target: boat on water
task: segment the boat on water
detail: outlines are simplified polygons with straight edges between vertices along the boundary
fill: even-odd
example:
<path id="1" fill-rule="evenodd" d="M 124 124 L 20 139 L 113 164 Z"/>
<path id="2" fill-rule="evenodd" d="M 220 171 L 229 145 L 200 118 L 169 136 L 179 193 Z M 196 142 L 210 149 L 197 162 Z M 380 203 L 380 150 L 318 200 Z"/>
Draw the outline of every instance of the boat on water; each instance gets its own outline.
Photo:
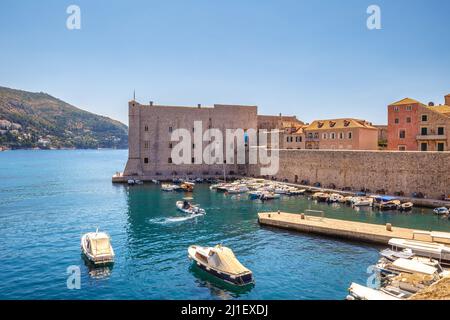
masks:
<path id="1" fill-rule="evenodd" d="M 390 261 L 394 261 L 398 259 L 398 258 L 402 258 L 409 259 L 415 256 L 411 249 L 404 249 L 401 251 L 394 251 L 388 248 L 381 251 L 380 252 L 380 256 Z"/>
<path id="2" fill-rule="evenodd" d="M 450 210 L 448 208 L 444 207 L 438 207 L 440 208 L 436 208 L 433 210 L 434 214 L 441 215 L 446 215 L 450 214 Z"/>
<path id="3" fill-rule="evenodd" d="M 400 211 L 408 211 L 412 210 L 413 206 L 413 203 L 411 202 L 406 202 L 401 204 L 400 205 L 398 208 Z"/>
<path id="4" fill-rule="evenodd" d="M 192 200 L 192 198 L 185 198 L 181 201 L 177 201 L 176 204 L 177 209 L 187 214 L 191 214 L 189 215 L 196 214 L 206 214 L 205 210 L 201 208 L 197 205 L 191 203 L 190 200 Z"/>
<path id="5" fill-rule="evenodd" d="M 367 206 L 372 206 L 373 204 L 373 200 L 372 198 L 362 197 L 354 197 L 352 200 L 352 205 L 356 207 Z"/>
<path id="6" fill-rule="evenodd" d="M 346 299 L 349 300 L 399 300 L 399 298 L 387 293 L 371 288 L 360 285 L 356 283 L 352 283 L 349 289 L 348 288 L 349 294 Z"/>
<path id="7" fill-rule="evenodd" d="M 306 190 L 307 189 L 300 189 L 293 188 L 289 189 L 287 194 L 290 196 L 294 196 L 301 195 L 305 194 Z"/>
<path id="8" fill-rule="evenodd" d="M 353 201 L 354 197 L 352 196 L 346 196 L 341 199 L 341 203 L 344 203 L 349 205 L 353 204 Z"/>
<path id="9" fill-rule="evenodd" d="M 399 200 L 391 200 L 393 201 L 382 202 L 378 204 L 378 208 L 381 210 L 386 210 L 384 211 L 391 210 L 397 210 L 400 205 L 401 204 Z"/>
<path id="10" fill-rule="evenodd" d="M 158 180 L 154 179 L 150 180 L 155 184 L 159 184 L 160 182 Z"/>
<path id="11" fill-rule="evenodd" d="M 330 195 L 327 193 L 321 192 L 317 192 L 312 195 L 312 199 L 316 200 L 320 202 L 324 202 L 328 201 Z"/>
<path id="12" fill-rule="evenodd" d="M 440 264 L 445 265 L 450 265 L 450 247 L 443 244 L 432 242 L 426 242 L 414 240 L 410 240 L 395 238 L 389 239 L 389 244 L 393 251 L 403 251 L 404 249 L 408 249 L 417 256 L 424 257 L 437 260 Z"/>
<path id="13" fill-rule="evenodd" d="M 192 192 L 194 189 L 195 183 L 191 182 L 190 182 L 184 181 L 186 182 L 181 183 L 180 187 L 182 191 L 188 192 Z"/>
<path id="14" fill-rule="evenodd" d="M 260 199 L 263 194 L 263 193 L 264 192 L 256 190 L 258 191 L 252 191 L 248 192 L 249 198 L 253 200 Z"/>
<path id="15" fill-rule="evenodd" d="M 332 203 L 341 202 L 344 197 L 344 196 L 341 195 L 336 193 L 331 193 L 333 194 L 330 194 L 327 201 Z"/>
<path id="16" fill-rule="evenodd" d="M 127 179 L 127 183 L 128 185 L 143 184 L 143 181 L 138 179 L 129 179 L 128 181 Z"/>
<path id="17" fill-rule="evenodd" d="M 229 194 L 238 194 L 245 193 L 249 191 L 249 188 L 244 185 L 238 185 L 240 186 L 235 186 L 228 188 L 226 192 Z"/>
<path id="18" fill-rule="evenodd" d="M 95 265 L 104 265 L 113 263 L 115 255 L 111 244 L 110 237 L 107 233 L 103 232 L 99 232 L 97 228 L 96 232 L 92 232 L 84 234 L 81 238 L 81 249 L 86 258 Z"/>
<path id="19" fill-rule="evenodd" d="M 195 245 L 191 245 L 188 249 L 188 258 L 196 263 L 197 266 L 207 272 L 216 277 L 221 279 L 226 282 L 234 285 L 241 286 L 249 285 L 254 283 L 253 275 L 251 271 L 242 265 L 235 256 L 232 250 L 221 245 L 217 245 L 214 247 L 204 247 Z"/>
<path id="20" fill-rule="evenodd" d="M 408 259 L 404 258 L 399 258 L 393 261 L 391 261 L 382 258 L 377 264 L 375 268 L 379 272 L 384 276 L 393 275 L 397 275 L 401 273 L 416 274 L 420 274 L 424 275 L 431 276 L 435 279 L 439 279 L 439 273 L 440 269 L 432 265 L 424 263 L 419 260 Z"/>
<path id="21" fill-rule="evenodd" d="M 167 184 L 163 183 L 161 186 L 161 190 L 166 192 L 179 191 L 181 190 L 180 186 L 173 184 Z"/>
<path id="22" fill-rule="evenodd" d="M 263 192 L 260 198 L 260 199 L 265 201 L 266 200 L 270 200 L 279 199 L 281 197 L 280 194 L 277 194 L 273 192 Z"/>

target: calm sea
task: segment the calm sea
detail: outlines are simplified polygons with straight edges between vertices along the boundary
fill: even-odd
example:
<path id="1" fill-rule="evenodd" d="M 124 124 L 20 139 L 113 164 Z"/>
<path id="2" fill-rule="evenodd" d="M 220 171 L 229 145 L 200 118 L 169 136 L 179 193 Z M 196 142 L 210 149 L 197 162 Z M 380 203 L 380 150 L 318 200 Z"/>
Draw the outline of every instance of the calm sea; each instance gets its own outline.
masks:
<path id="1" fill-rule="evenodd" d="M 230 196 L 210 191 L 207 184 L 197 184 L 193 197 L 207 212 L 206 216 L 188 220 L 175 210 L 175 202 L 183 196 L 177 193 L 162 193 L 157 185 L 128 186 L 111 184 L 111 177 L 115 172 L 123 169 L 127 158 L 127 151 L 115 150 L 81 151 L 16 151 L 0 152 L 0 299 L 291 299 L 344 299 L 351 282 L 366 283 L 368 277 L 367 268 L 376 262 L 379 248 L 366 245 L 260 227 L 257 222 L 257 212 L 281 209 L 290 212 L 299 212 L 309 209 L 325 210 L 327 216 L 382 224 L 389 222 L 399 226 L 450 231 L 450 222 L 435 216 L 428 209 L 415 209 L 411 214 L 379 213 L 370 209 L 357 211 L 348 207 L 317 204 L 303 197 L 281 199 L 264 203 L 248 200 L 246 196 Z M 228 286 L 191 266 L 187 258 L 187 249 L 190 244 L 213 245 L 219 243 L 231 247 L 242 263 L 254 272 L 256 285 L 241 291 Z M 80 253 L 80 235 L 95 230 L 96 226 L 110 234 L 116 254 L 116 262 L 112 268 L 94 269 L 86 265 Z M 81 272 L 81 289 L 67 289 L 67 269 L 71 266 L 79 267 Z"/>

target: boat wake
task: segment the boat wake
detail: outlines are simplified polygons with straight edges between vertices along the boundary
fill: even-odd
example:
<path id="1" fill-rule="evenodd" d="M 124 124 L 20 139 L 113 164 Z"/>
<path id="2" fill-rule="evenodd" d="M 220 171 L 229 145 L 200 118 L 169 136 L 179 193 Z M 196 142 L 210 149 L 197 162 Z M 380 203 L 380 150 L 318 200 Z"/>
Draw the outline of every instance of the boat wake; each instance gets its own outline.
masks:
<path id="1" fill-rule="evenodd" d="M 203 216 L 203 214 L 194 214 L 190 215 L 181 217 L 174 217 L 162 218 L 150 219 L 148 222 L 155 224 L 163 224 L 178 223 L 183 222 L 194 219 L 198 217 Z"/>

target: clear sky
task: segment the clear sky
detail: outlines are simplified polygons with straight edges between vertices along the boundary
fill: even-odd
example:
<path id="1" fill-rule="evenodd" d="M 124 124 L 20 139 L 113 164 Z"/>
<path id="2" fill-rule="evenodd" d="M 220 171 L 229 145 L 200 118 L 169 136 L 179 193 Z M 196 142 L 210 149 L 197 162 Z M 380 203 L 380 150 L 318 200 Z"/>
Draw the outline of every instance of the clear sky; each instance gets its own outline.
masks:
<path id="1" fill-rule="evenodd" d="M 443 95 L 450 93 L 450 1 L 444 0 L 338 0 L 225 0 L 163 0 L 159 1 L 55 0 L 0 0 L 0 85 L 31 91 L 44 91 L 81 108 L 117 119 L 127 124 L 127 104 L 136 89 L 136 99 L 143 104 L 151 100 L 158 104 L 187 105 L 223 103 L 259 105 L 259 114 L 293 114 L 308 122 L 314 119 L 337 117 L 356 117 L 382 124 L 387 122 L 386 105 L 407 96 L 426 102 L 443 103 Z M 370 30 L 366 27 L 367 7 L 372 4 L 380 5 L 382 30 Z M 81 10 L 81 30 L 66 29 L 67 6 L 77 4 Z"/>

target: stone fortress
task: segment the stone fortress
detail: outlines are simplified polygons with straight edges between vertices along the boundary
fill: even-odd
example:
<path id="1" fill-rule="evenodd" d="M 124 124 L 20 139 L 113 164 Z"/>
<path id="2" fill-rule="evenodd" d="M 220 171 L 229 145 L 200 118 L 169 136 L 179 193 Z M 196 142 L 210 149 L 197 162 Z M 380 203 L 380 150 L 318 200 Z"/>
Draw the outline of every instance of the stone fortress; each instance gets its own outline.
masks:
<path id="1" fill-rule="evenodd" d="M 217 128 L 223 132 L 227 129 L 277 130 L 279 134 L 279 174 L 265 178 L 277 179 L 295 183 L 308 180 L 311 185 L 318 182 L 323 186 L 333 185 L 337 188 L 368 189 L 372 191 L 383 190 L 388 193 L 402 192 L 406 195 L 416 192 L 421 192 L 429 198 L 439 198 L 450 195 L 450 152 L 380 151 L 376 149 L 378 130 L 367 121 L 349 118 L 314 121 L 310 126 L 293 116 L 274 116 L 258 115 L 257 106 L 229 105 L 217 104 L 211 107 L 204 107 L 200 105 L 193 107 L 169 106 L 150 104 L 144 105 L 132 100 L 129 104 L 129 156 L 124 172 L 115 174 L 112 182 L 125 182 L 129 179 L 152 180 L 167 180 L 190 177 L 217 178 L 229 177 L 260 176 L 260 165 L 225 163 L 209 165 L 204 163 L 196 164 L 199 153 L 195 150 L 200 147 L 192 143 L 192 158 L 189 164 L 174 164 L 171 155 L 174 145 L 179 142 L 170 142 L 171 133 L 175 130 L 181 128 L 189 130 L 193 142 L 195 136 L 194 121 L 202 121 L 202 131 L 212 128 Z M 210 142 L 203 142 L 203 148 Z M 245 156 L 248 161 L 248 148 Z"/>

